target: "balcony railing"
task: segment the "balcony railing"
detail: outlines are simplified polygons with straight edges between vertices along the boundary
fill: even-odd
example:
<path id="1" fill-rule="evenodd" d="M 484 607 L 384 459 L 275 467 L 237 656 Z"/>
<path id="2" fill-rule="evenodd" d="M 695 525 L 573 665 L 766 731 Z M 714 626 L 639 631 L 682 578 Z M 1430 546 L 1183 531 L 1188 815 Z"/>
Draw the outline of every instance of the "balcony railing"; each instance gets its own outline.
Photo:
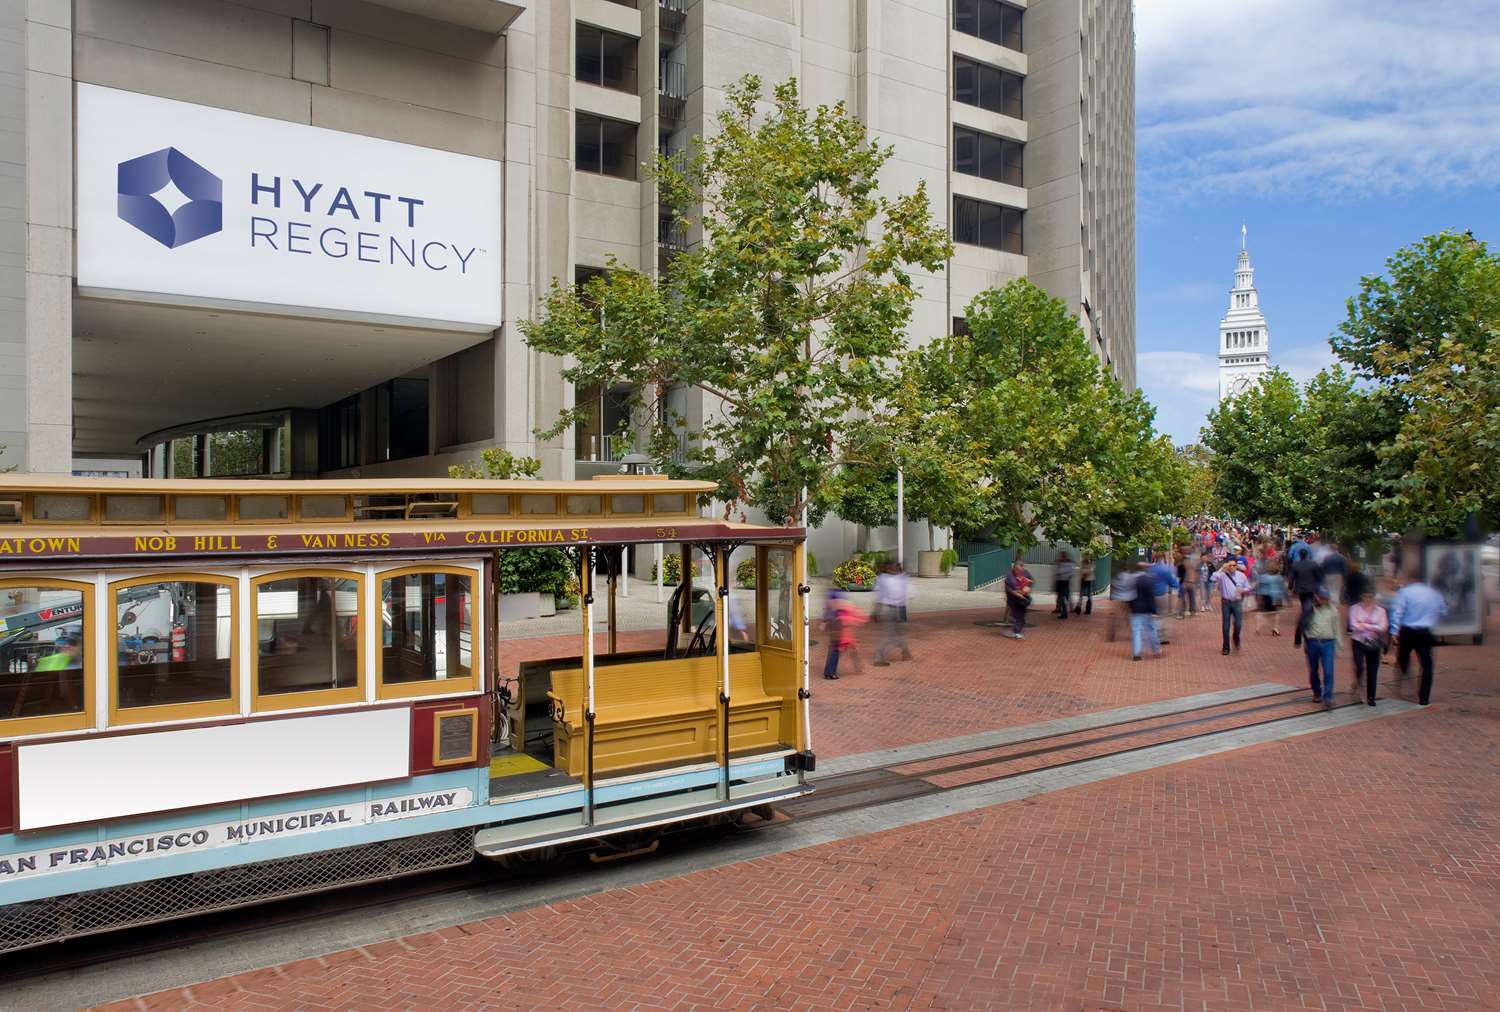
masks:
<path id="1" fill-rule="evenodd" d="M 680 35 L 686 28 L 686 18 L 690 0 L 659 0 L 661 30 Z"/>
<path id="2" fill-rule="evenodd" d="M 659 111 L 663 118 L 676 121 L 683 119 L 686 111 L 686 101 L 688 93 L 688 82 L 687 65 L 681 62 L 663 59 L 659 64 L 658 90 L 659 94 Z"/>
<path id="3" fill-rule="evenodd" d="M 660 249 L 672 253 L 684 252 L 688 247 L 688 236 L 687 229 L 680 219 L 672 216 L 661 216 L 658 221 L 658 245 Z"/>

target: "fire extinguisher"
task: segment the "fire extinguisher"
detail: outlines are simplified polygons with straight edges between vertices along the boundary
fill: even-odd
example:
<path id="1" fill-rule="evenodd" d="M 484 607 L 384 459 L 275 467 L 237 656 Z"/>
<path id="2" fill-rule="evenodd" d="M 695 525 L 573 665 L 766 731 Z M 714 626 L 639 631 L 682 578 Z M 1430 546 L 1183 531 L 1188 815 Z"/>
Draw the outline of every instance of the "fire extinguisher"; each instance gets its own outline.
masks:
<path id="1" fill-rule="evenodd" d="M 171 661 L 176 662 L 186 661 L 186 629 L 184 625 L 178 624 L 172 627 L 170 635 L 171 651 Z"/>

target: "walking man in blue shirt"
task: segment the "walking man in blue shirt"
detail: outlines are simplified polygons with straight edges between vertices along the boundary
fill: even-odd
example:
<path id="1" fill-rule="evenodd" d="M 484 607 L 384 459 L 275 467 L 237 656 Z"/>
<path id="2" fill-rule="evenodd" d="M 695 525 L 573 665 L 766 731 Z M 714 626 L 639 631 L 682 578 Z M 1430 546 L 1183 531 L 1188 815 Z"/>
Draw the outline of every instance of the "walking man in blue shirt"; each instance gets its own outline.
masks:
<path id="1" fill-rule="evenodd" d="M 1434 678 L 1433 650 L 1435 643 L 1435 630 L 1446 613 L 1446 602 L 1439 592 L 1419 578 L 1409 578 L 1398 592 L 1389 611 L 1391 637 L 1398 643 L 1397 664 L 1403 681 L 1408 677 L 1411 652 L 1417 653 L 1421 669 L 1421 680 L 1419 690 L 1419 703 L 1424 706 L 1429 704 Z"/>

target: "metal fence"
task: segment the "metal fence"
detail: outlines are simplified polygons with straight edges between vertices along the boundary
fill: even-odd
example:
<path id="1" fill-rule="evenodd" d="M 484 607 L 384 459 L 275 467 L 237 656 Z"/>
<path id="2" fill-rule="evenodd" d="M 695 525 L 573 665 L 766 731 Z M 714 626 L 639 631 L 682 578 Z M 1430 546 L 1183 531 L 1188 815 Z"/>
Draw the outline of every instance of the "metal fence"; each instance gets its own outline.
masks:
<path id="1" fill-rule="evenodd" d="M 1011 548 L 992 548 L 988 551 L 971 553 L 967 561 L 967 589 L 972 592 L 992 585 L 1004 579 L 1013 561 L 1014 553 Z"/>

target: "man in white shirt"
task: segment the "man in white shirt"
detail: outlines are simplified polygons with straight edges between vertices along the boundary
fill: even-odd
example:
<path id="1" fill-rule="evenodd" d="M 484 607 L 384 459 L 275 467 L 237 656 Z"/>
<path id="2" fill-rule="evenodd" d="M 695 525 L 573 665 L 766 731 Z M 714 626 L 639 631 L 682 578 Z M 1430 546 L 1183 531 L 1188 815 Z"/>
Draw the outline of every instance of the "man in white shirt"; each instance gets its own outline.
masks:
<path id="1" fill-rule="evenodd" d="M 1239 571 L 1238 564 L 1234 559 L 1229 559 L 1211 578 L 1219 592 L 1222 618 L 1222 655 L 1229 655 L 1231 651 L 1231 622 L 1233 626 L 1233 649 L 1238 651 L 1240 647 L 1240 638 L 1243 621 L 1243 598 L 1250 593 L 1250 584 L 1245 574 Z"/>

